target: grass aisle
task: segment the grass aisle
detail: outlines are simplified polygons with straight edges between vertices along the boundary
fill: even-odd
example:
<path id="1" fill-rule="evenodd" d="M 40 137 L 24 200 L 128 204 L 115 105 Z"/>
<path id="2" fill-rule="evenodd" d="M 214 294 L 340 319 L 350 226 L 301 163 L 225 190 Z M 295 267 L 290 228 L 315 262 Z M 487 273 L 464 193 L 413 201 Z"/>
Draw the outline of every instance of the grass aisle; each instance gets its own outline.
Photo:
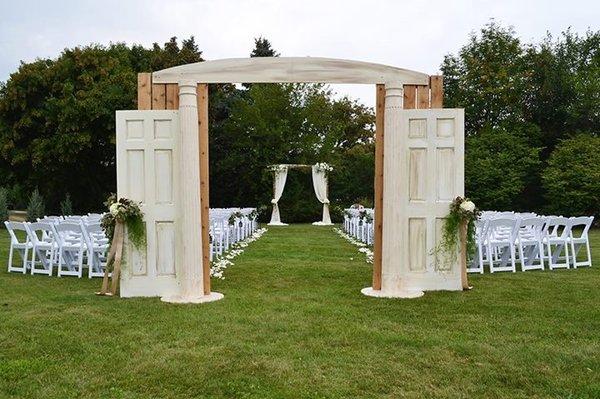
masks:
<path id="1" fill-rule="evenodd" d="M 429 293 L 417 300 L 387 300 L 363 297 L 359 290 L 370 284 L 371 270 L 357 250 L 326 227 L 297 225 L 272 229 L 235 259 L 235 265 L 225 271 L 226 280 L 213 282 L 214 289 L 225 294 L 225 299 L 215 303 L 191 306 L 164 304 L 157 299 L 117 300 L 93 296 L 101 281 L 95 280 L 8 274 L 6 270 L 8 239 L 4 230 L 0 235 L 0 398 L 186 398 L 191 397 L 262 398 L 337 397 L 341 398 L 456 397 L 600 397 L 600 231 L 593 231 L 594 269 L 497 274 L 471 277 L 475 290 L 467 293 Z"/>

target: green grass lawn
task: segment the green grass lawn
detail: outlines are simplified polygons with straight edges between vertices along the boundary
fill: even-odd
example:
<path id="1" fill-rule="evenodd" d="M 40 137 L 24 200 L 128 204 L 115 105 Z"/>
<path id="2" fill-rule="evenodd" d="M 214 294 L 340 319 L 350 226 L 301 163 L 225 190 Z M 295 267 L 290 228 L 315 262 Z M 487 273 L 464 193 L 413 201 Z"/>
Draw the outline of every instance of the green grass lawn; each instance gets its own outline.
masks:
<path id="1" fill-rule="evenodd" d="M 204 305 L 175 305 L 162 303 L 157 299 L 119 299 L 94 296 L 101 280 L 7 274 L 6 267 L 8 240 L 5 230 L 0 235 L 0 398 L 187 398 L 191 397 L 262 398 L 448 398 L 486 397 L 491 398 L 600 398 L 600 230 L 591 232 L 595 266 L 589 269 L 503 273 L 470 277 L 475 289 L 470 292 L 430 292 L 420 299 L 406 300 L 375 299 L 361 295 L 360 288 L 370 285 L 371 269 L 364 261 L 364 256 L 329 228 L 299 225 L 271 229 L 236 259 L 236 264 L 225 272 L 226 280 L 213 282 L 214 289 L 225 294 L 225 300 Z"/>

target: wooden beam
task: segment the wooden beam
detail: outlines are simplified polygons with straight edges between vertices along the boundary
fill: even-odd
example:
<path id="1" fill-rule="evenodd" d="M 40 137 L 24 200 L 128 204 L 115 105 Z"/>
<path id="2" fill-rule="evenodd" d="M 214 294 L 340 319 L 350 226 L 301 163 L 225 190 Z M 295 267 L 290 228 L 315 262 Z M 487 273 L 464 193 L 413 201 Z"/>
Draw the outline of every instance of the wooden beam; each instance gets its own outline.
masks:
<path id="1" fill-rule="evenodd" d="M 203 272 L 203 284 L 204 294 L 208 296 L 211 292 L 210 277 L 210 261 L 209 228 L 210 223 L 209 216 L 209 146 L 208 125 L 209 121 L 208 108 L 208 84 L 198 84 L 197 89 L 198 122 L 199 124 L 199 141 L 200 161 L 199 165 L 200 171 L 200 191 L 201 213 L 202 252 L 203 256 L 202 268 Z"/>
<path id="2" fill-rule="evenodd" d="M 406 109 L 415 109 L 416 107 L 416 86 L 414 85 L 404 85 L 403 88 L 403 108 Z"/>
<path id="3" fill-rule="evenodd" d="M 443 75 L 434 75 L 430 77 L 431 99 L 431 108 L 443 108 Z"/>
<path id="4" fill-rule="evenodd" d="M 152 100 L 151 85 L 152 73 L 138 73 L 137 100 L 138 110 L 150 110 L 152 107 Z"/>
<path id="5" fill-rule="evenodd" d="M 417 108 L 420 109 L 426 109 L 430 108 L 429 105 L 429 86 L 428 86 L 421 85 L 417 86 Z"/>
<path id="6" fill-rule="evenodd" d="M 152 109 L 160 110 L 164 110 L 166 106 L 166 84 L 152 84 Z"/>
<path id="7" fill-rule="evenodd" d="M 376 119 L 375 152 L 375 166 L 374 189 L 374 245 L 373 274 L 372 289 L 381 291 L 382 267 L 382 246 L 383 216 L 382 212 L 383 206 L 383 181 L 384 147 L 384 122 L 385 100 L 385 84 L 376 84 Z"/>
<path id="8" fill-rule="evenodd" d="M 166 84 L 166 109 L 171 110 L 175 110 L 179 108 L 179 100 L 178 85 L 176 84 Z"/>

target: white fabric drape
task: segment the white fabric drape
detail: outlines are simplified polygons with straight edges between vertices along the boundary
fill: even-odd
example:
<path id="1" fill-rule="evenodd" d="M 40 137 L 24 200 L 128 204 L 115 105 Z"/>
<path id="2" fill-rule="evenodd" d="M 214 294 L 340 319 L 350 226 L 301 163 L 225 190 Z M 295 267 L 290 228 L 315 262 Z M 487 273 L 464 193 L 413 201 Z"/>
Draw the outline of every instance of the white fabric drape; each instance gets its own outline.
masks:
<path id="1" fill-rule="evenodd" d="M 328 180 L 325 171 L 318 169 L 316 165 L 312 165 L 312 177 L 314 190 L 317 198 L 323 205 L 323 210 L 322 221 L 312 223 L 315 225 L 332 225 L 329 211 L 328 188 Z"/>
<path id="2" fill-rule="evenodd" d="M 280 215 L 278 206 L 278 202 L 282 195 L 285 185 L 287 177 L 288 170 L 288 166 L 282 166 L 275 174 L 273 189 L 274 189 L 274 193 L 272 201 L 273 207 L 272 216 L 269 225 L 287 225 L 282 223 L 280 219 Z"/>

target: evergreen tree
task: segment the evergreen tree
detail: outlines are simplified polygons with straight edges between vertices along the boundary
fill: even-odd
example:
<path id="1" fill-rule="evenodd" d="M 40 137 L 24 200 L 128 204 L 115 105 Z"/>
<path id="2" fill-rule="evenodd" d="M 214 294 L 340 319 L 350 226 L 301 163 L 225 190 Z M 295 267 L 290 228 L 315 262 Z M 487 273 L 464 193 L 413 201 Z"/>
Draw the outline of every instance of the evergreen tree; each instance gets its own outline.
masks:
<path id="1" fill-rule="evenodd" d="M 44 199 L 40 194 L 37 188 L 31 193 L 27 210 L 27 220 L 31 222 L 35 222 L 38 218 L 42 218 L 45 214 L 45 210 Z"/>
<path id="2" fill-rule="evenodd" d="M 0 228 L 4 228 L 3 222 L 8 220 L 9 215 L 8 204 L 8 191 L 5 187 L 0 187 Z"/>
<path id="3" fill-rule="evenodd" d="M 268 39 L 262 37 L 254 38 L 255 47 L 250 54 L 250 57 L 278 57 L 280 54 L 273 49 Z"/>

